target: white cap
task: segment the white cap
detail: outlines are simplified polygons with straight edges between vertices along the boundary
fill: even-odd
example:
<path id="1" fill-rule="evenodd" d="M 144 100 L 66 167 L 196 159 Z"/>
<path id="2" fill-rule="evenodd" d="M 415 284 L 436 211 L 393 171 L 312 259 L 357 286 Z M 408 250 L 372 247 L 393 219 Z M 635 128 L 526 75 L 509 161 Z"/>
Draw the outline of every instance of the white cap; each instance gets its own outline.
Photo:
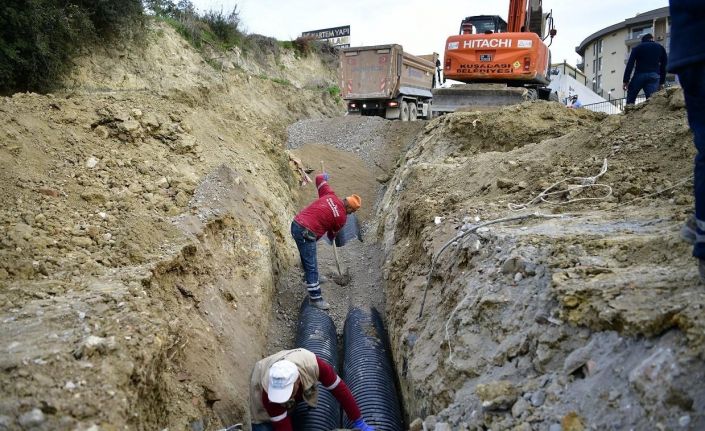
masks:
<path id="1" fill-rule="evenodd" d="M 274 403 L 286 403 L 290 398 L 293 391 L 293 387 L 299 376 L 299 372 L 297 367 L 293 362 L 286 360 L 281 360 L 276 362 L 270 367 L 269 374 L 269 383 L 267 392 L 269 400 Z"/>

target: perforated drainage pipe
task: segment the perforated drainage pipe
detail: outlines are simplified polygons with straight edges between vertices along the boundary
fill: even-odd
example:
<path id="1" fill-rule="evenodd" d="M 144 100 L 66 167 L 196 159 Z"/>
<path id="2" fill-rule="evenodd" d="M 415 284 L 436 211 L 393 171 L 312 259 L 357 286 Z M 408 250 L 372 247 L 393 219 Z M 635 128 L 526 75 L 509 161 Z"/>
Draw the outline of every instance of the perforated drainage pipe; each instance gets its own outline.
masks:
<path id="1" fill-rule="evenodd" d="M 345 321 L 344 337 L 343 379 L 348 385 L 358 404 L 367 423 L 373 426 L 380 431 L 403 431 L 403 419 L 394 377 L 394 369 L 392 364 L 386 332 L 380 315 L 374 307 L 370 312 L 357 308 L 351 308 Z M 342 423 L 348 428 L 352 428 L 352 422 L 345 416 Z"/>
<path id="2" fill-rule="evenodd" d="M 310 305 L 308 299 L 305 299 L 300 308 L 295 344 L 296 348 L 305 348 L 331 364 L 338 373 L 338 352 L 337 335 L 334 323 L 327 313 Z M 340 408 L 339 404 L 332 394 L 319 385 L 318 404 L 316 408 L 311 408 L 304 402 L 298 403 L 293 416 L 294 430 L 328 431 L 340 428 Z"/>

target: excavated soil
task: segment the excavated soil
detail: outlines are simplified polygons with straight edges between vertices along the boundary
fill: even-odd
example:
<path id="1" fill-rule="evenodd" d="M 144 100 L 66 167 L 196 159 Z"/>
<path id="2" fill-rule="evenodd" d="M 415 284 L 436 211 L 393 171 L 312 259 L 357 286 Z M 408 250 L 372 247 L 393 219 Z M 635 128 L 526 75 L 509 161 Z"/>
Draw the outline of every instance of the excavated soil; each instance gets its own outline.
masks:
<path id="1" fill-rule="evenodd" d="M 292 52 L 278 52 L 278 58 L 249 60 L 236 51 L 220 72 L 214 69 L 168 26 L 155 26 L 146 47 L 120 47 L 82 59 L 66 90 L 52 95 L 20 94 L 0 100 L 0 305 L 0 381 L 0 429 L 215 429 L 247 420 L 247 384 L 252 364 L 264 355 L 272 296 L 280 277 L 295 261 L 295 247 L 288 233 L 288 223 L 296 208 L 298 186 L 284 149 L 286 126 L 302 118 L 338 116 L 342 108 L 325 89 L 335 82 L 335 72 L 316 57 L 296 59 Z M 289 86 L 269 78 L 288 78 Z"/>
<path id="2" fill-rule="evenodd" d="M 513 429 L 520 430 L 571 429 L 699 429 L 705 426 L 705 392 L 699 381 L 704 377 L 705 337 L 705 293 L 689 248 L 678 236 L 679 227 L 693 210 L 691 171 L 694 151 L 680 90 L 667 90 L 629 114 L 609 117 L 541 102 L 516 106 L 493 112 L 457 113 L 430 122 L 390 183 L 382 204 L 387 304 L 393 347 L 409 419 L 413 429 Z M 569 190 L 547 197 L 548 201 L 510 209 L 509 204 L 525 204 L 554 183 L 578 176 L 557 188 L 594 182 L 605 186 Z M 523 216 L 524 220 L 482 225 L 497 219 Z M 448 243 L 430 274 L 432 258 Z M 429 293 L 419 318 L 424 290 Z M 599 176 L 606 158 L 608 170 Z"/>

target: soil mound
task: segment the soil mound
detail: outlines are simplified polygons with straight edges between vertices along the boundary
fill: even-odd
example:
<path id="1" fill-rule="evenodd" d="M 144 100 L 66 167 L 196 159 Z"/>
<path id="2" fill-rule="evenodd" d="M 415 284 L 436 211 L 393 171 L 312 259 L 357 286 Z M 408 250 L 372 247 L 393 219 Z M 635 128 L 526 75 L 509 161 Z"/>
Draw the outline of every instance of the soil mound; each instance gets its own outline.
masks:
<path id="1" fill-rule="evenodd" d="M 429 416 L 426 426 L 444 421 L 452 428 L 532 429 L 577 422 L 587 428 L 648 427 L 656 423 L 670 429 L 685 421 L 703 427 L 695 412 L 705 409 L 705 393 L 691 378 L 705 374 L 702 309 L 705 299 L 688 246 L 677 237 L 680 225 L 692 211 L 691 180 L 693 148 L 680 90 L 665 90 L 627 114 L 607 117 L 548 103 L 526 104 L 494 112 L 458 113 L 433 121 L 409 152 L 389 186 L 382 203 L 384 221 L 380 230 L 385 246 L 388 308 L 395 361 L 404 365 L 400 377 L 410 419 Z M 525 215 L 527 220 L 479 226 L 496 219 Z M 533 199 L 558 182 L 547 202 Z M 430 278 L 430 261 L 446 245 Z M 418 317 L 424 290 L 429 289 L 423 316 Z M 532 217 L 534 213 L 562 217 L 545 219 Z M 511 204 L 525 204 L 521 212 L 510 209 Z"/>
<path id="2" fill-rule="evenodd" d="M 1 370 L 0 428 L 65 429 L 119 428 L 142 429 L 214 429 L 247 420 L 247 381 L 253 362 L 262 357 L 275 279 L 294 261 L 294 248 L 287 231 L 299 190 L 284 150 L 285 126 L 301 118 L 337 115 L 342 108 L 325 89 L 335 82 L 334 72 L 314 57 L 301 60 L 303 67 L 319 84 L 295 88 L 299 65 L 292 52 L 280 54 L 292 61 L 268 66 L 282 77 L 291 69 L 290 81 L 270 79 L 262 65 L 258 77 L 238 69 L 215 71 L 168 26 L 156 26 L 146 47 L 121 47 L 84 58 L 68 90 L 51 95 L 20 94 L 0 100 L 0 269 Z"/>

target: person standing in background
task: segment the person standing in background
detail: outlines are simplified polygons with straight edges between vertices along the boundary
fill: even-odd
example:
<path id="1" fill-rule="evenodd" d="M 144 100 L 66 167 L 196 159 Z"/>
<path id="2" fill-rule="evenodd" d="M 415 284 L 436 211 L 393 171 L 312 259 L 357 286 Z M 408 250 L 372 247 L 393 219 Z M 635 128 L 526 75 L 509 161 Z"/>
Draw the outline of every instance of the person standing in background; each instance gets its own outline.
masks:
<path id="1" fill-rule="evenodd" d="M 576 94 L 571 97 L 569 106 L 567 107 L 574 109 L 578 109 L 582 107 L 582 103 L 580 102 L 577 94 Z"/>
<path id="2" fill-rule="evenodd" d="M 633 48 L 626 66 L 623 79 L 623 89 L 627 91 L 627 97 L 626 104 L 630 105 L 635 103 L 636 98 L 639 92 L 643 89 L 647 99 L 655 92 L 664 85 L 666 77 L 667 54 L 664 47 L 653 40 L 653 35 L 647 34 L 642 37 L 642 42 Z M 635 72 L 632 78 L 632 71 Z"/>

